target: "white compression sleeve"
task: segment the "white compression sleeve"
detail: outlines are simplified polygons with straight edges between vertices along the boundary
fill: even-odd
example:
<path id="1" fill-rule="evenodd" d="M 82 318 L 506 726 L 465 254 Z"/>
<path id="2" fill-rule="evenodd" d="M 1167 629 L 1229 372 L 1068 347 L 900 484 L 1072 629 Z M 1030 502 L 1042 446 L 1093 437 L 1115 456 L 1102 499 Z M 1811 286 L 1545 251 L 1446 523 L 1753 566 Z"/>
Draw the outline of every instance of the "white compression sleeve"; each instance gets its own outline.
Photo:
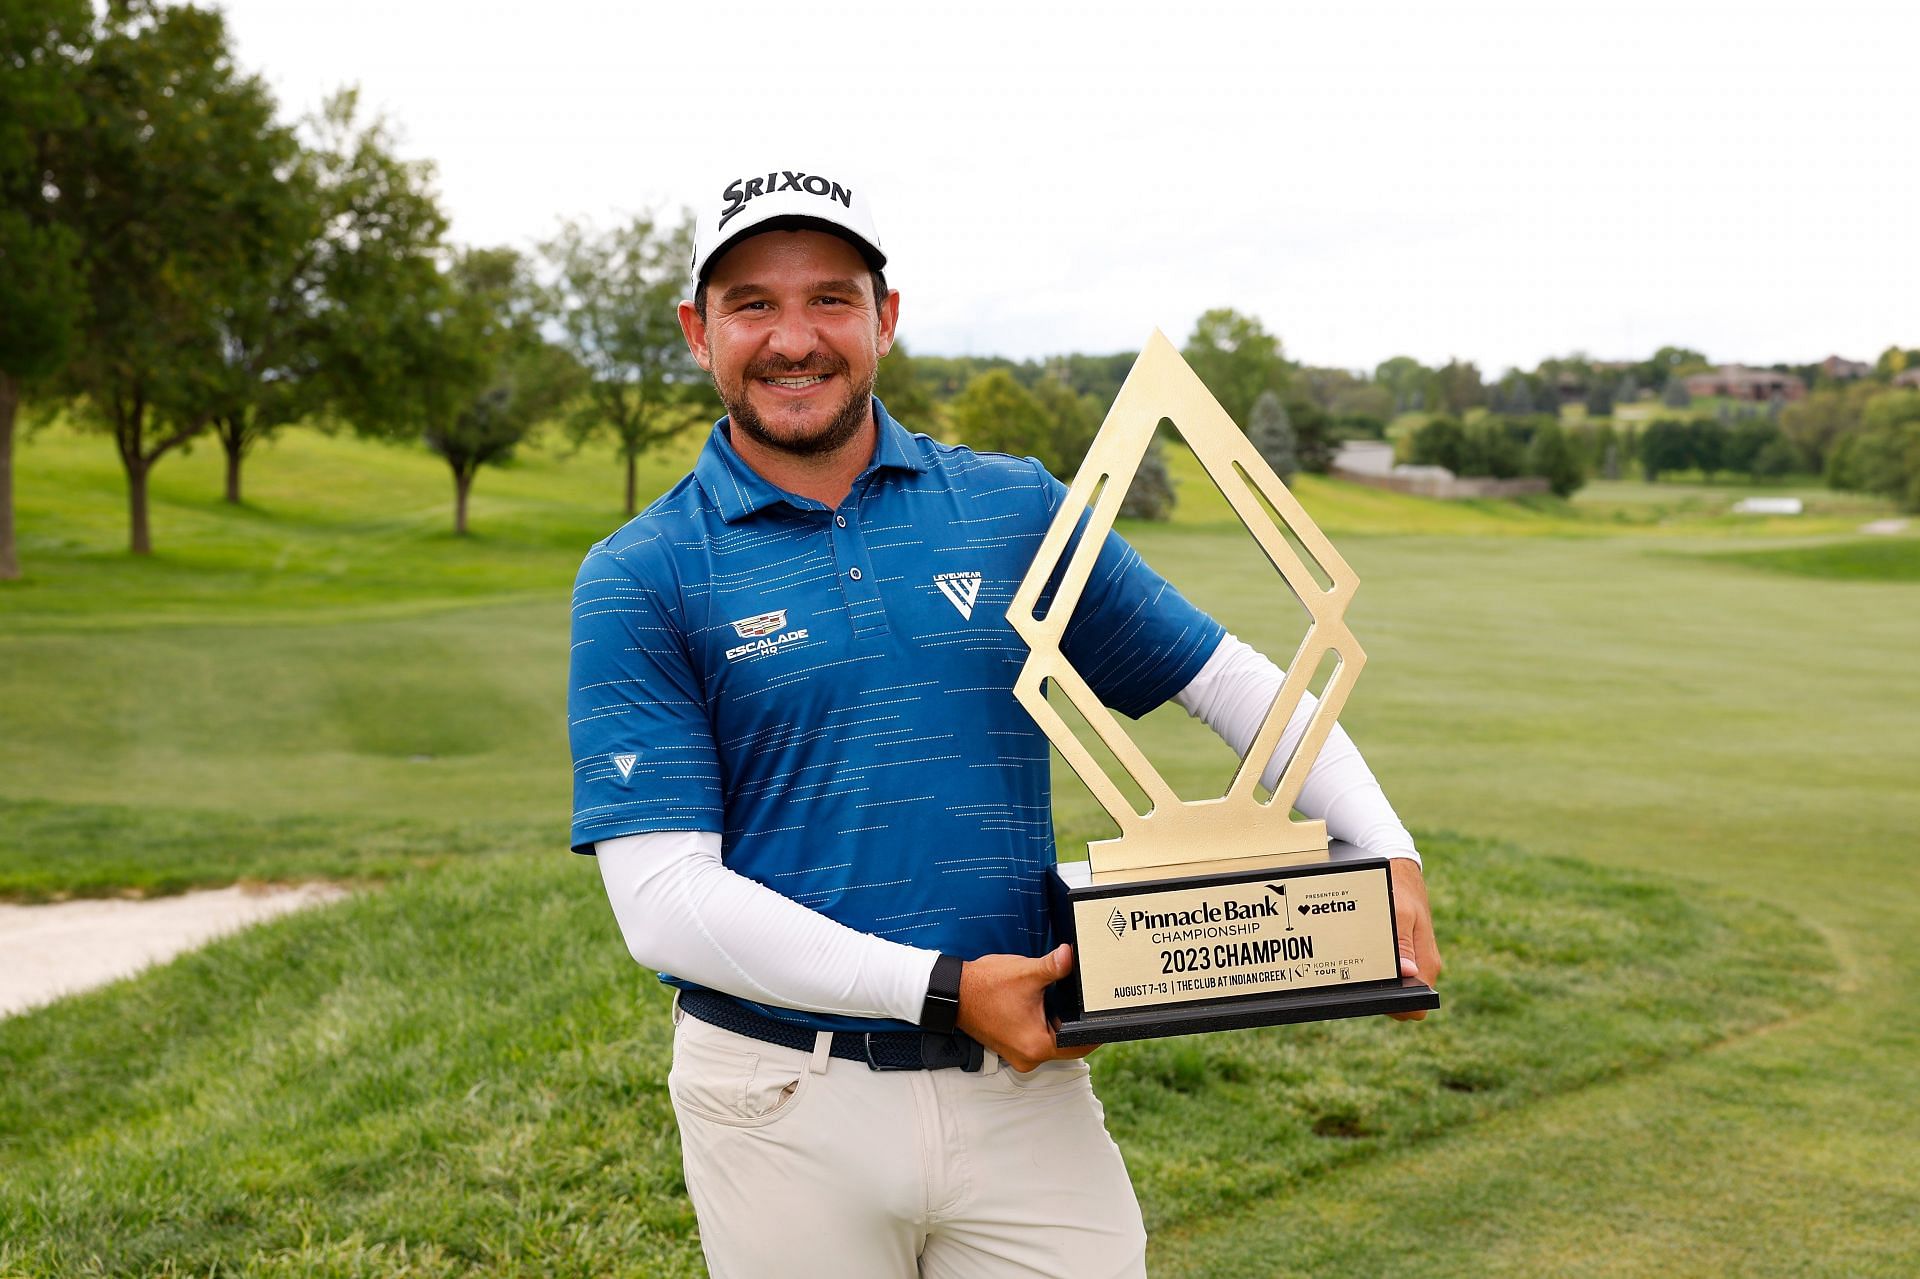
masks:
<path id="1" fill-rule="evenodd" d="M 707 987 L 761 1003 L 819 1013 L 919 1022 L 936 952 L 904 945 L 846 927 L 724 866 L 718 833 L 664 830 L 599 841 L 594 847 L 613 911 L 629 951 L 639 963 Z"/>
<path id="2" fill-rule="evenodd" d="M 1346 731 L 1336 724 L 1307 777 L 1296 806 L 1304 816 L 1325 820 L 1329 838 L 1346 841 L 1373 855 L 1421 860 L 1410 837 Z M 1173 700 L 1212 729 L 1237 752 L 1244 754 L 1270 710 L 1284 680 L 1284 671 L 1248 645 L 1228 633 L 1195 677 Z M 1304 732 L 1318 699 L 1310 691 L 1302 699 L 1263 773 L 1262 784 L 1271 790 Z"/>

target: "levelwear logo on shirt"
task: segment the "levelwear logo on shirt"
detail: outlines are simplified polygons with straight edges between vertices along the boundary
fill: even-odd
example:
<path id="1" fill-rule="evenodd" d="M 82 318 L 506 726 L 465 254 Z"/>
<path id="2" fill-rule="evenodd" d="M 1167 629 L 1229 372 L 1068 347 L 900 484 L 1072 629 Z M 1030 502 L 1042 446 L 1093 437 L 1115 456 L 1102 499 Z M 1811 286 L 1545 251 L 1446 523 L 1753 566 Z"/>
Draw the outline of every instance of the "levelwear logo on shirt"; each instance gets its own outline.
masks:
<path id="1" fill-rule="evenodd" d="M 982 573 L 977 572 L 955 572 L 936 574 L 933 579 L 933 583 L 961 614 L 963 618 L 970 620 L 982 583 Z"/>
<path id="2" fill-rule="evenodd" d="M 630 780 L 631 774 L 637 762 L 637 755 L 629 753 L 612 756 L 612 761 L 620 773 L 623 780 Z"/>

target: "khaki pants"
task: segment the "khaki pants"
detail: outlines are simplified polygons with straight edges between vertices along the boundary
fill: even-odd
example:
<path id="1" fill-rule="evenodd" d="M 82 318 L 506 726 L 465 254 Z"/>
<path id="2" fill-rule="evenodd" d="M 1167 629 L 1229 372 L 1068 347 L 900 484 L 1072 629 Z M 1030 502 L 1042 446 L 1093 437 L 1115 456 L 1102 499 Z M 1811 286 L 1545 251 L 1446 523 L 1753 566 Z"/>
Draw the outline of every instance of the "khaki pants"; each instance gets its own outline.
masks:
<path id="1" fill-rule="evenodd" d="M 823 1044 L 811 1054 L 743 1037 L 678 1013 L 669 1087 L 680 1127 L 687 1187 L 697 1213 L 707 1265 L 718 1279 L 884 1279 L 1043 1276 L 1050 1279 L 1144 1276 L 1145 1236 L 1137 1201 L 1082 1061 L 1052 1061 L 1023 1076 L 989 1054 L 983 1071 L 874 1072 L 862 1063 L 828 1057 Z"/>

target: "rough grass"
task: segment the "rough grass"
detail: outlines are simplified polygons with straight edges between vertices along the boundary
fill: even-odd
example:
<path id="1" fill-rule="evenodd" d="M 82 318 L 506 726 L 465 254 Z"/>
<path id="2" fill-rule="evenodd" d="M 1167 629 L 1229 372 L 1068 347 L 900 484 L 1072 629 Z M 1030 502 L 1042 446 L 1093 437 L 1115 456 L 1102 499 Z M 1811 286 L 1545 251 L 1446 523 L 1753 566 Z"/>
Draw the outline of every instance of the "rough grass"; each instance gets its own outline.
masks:
<path id="1" fill-rule="evenodd" d="M 1784 547 L 1721 554 L 1720 559 L 1757 568 L 1809 577 L 1855 581 L 1920 582 L 1920 537 L 1882 537 L 1871 540 L 1855 540 L 1821 545 Z"/>
<path id="2" fill-rule="evenodd" d="M 228 940 L 135 980 L 0 1025 L 0 1272 L 29 1276 L 158 1274 L 658 1275 L 698 1273 L 697 1243 L 683 1198 L 665 1078 L 668 1029 L 665 992 L 626 960 L 590 862 L 558 854 L 490 859 L 392 886 Z M 1819 939 L 1784 913 L 1650 879 L 1460 839 L 1430 837 L 1454 970 L 1445 1015 L 1419 1027 L 1379 1020 L 1107 1047 L 1094 1060 L 1100 1088 L 1155 1230 L 1263 1199 L 1325 1172 L 1578 1085 L 1635 1071 L 1824 998 L 1831 964 Z"/>
<path id="3" fill-rule="evenodd" d="M 261 816 L 219 809 L 114 806 L 0 799 L 0 900 L 35 902 L 81 897 L 162 895 L 200 886 L 252 881 L 286 883 L 312 879 L 379 882 L 412 872 L 435 869 L 477 854 L 551 846 L 551 832 L 538 825 L 521 828 L 500 822 L 437 825 L 401 819 L 370 819 L 310 814 Z"/>

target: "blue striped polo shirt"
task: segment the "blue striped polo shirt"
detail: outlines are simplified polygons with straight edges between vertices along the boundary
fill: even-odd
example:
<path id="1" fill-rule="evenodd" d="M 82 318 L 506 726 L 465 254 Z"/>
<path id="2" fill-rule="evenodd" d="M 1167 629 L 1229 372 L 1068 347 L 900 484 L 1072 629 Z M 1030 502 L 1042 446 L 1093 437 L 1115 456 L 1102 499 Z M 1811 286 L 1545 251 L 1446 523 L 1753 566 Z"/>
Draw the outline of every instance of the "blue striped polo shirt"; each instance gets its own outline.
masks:
<path id="1" fill-rule="evenodd" d="M 1042 954 L 1050 943 L 1041 879 L 1054 860 L 1048 741 L 1010 691 L 1027 649 L 1006 620 L 1007 607 L 1067 489 L 1034 459 L 971 451 L 907 432 L 874 400 L 879 430 L 874 457 L 837 508 L 789 493 L 763 479 L 734 452 L 723 417 L 688 476 L 586 555 L 573 590 L 569 722 L 574 771 L 573 850 L 591 854 L 595 841 L 654 830 L 718 831 L 729 868 L 851 928 L 968 958 L 990 953 Z M 1065 636 L 1065 653 L 1109 707 L 1138 718 L 1187 685 L 1219 642 L 1223 628 L 1184 599 L 1117 535 L 1110 534 Z M 904 1026 L 742 1003 L 763 1013 L 813 1028 L 872 1029 Z"/>

